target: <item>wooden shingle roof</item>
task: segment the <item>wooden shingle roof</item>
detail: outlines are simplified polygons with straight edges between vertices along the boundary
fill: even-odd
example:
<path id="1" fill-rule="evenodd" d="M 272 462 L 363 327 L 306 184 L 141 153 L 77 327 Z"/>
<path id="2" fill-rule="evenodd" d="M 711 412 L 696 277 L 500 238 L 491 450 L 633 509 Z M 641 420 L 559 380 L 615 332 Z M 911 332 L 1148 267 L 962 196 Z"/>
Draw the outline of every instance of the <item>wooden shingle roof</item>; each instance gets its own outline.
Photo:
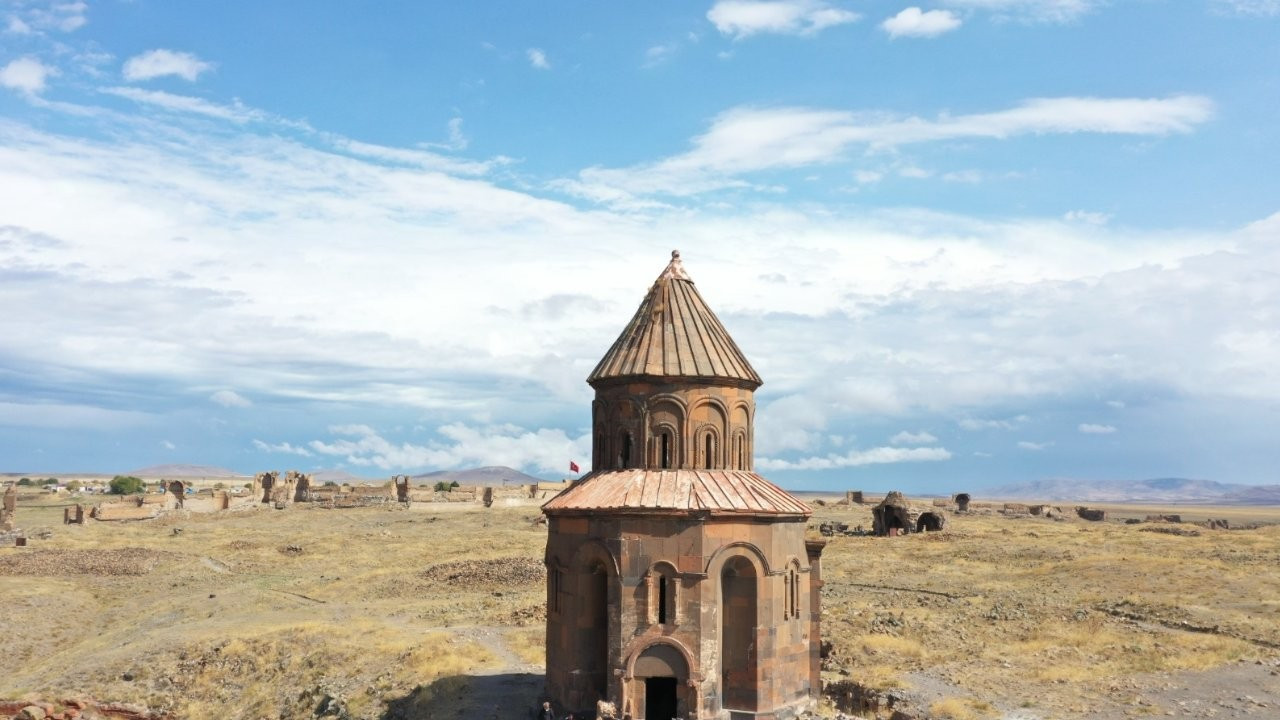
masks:
<path id="1" fill-rule="evenodd" d="M 754 472 L 739 470 L 662 470 L 623 469 L 591 473 L 557 495 L 541 507 L 547 514 L 605 511 L 623 513 L 795 516 L 809 517 L 812 509 L 793 496 Z"/>
<path id="2" fill-rule="evenodd" d="M 601 381 L 636 377 L 726 380 L 743 383 L 755 388 L 762 384 L 761 379 L 700 295 L 682 265 L 678 251 L 673 251 L 671 262 L 656 280 L 628 325 L 588 377 L 587 382 L 593 385 Z"/>

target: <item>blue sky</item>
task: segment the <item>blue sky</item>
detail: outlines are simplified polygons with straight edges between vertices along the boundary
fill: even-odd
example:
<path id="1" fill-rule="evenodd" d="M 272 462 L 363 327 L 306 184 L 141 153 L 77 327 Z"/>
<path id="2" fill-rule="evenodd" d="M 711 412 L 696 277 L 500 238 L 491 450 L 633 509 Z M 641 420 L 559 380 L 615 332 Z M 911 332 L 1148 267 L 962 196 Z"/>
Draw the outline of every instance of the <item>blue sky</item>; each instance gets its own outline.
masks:
<path id="1" fill-rule="evenodd" d="M 552 478 L 590 460 L 588 375 L 677 247 L 700 290 L 759 371 L 757 468 L 786 487 L 946 492 L 1047 478 L 1116 481 L 1175 475 L 1245 483 L 1278 483 L 1276 438 L 1280 420 L 1280 0 L 940 0 L 930 3 L 804 0 L 619 3 L 272 3 L 0 2 L 0 460 L 10 472 L 118 471 L 161 462 L 216 464 L 243 471 L 340 467 L 368 476 L 503 463 Z"/>

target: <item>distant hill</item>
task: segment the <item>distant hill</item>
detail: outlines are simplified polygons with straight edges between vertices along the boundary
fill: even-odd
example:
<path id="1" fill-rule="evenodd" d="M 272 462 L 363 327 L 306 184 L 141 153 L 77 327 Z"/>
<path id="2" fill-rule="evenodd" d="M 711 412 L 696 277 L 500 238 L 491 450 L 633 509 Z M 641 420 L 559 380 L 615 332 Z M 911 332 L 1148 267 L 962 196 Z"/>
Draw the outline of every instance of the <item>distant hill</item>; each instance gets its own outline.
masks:
<path id="1" fill-rule="evenodd" d="M 1280 505 L 1280 485 L 1266 485 L 1264 486 L 1246 486 L 1241 489 L 1228 493 L 1223 502 L 1233 504 L 1260 505 Z"/>
<path id="2" fill-rule="evenodd" d="M 180 464 L 165 464 L 145 467 L 129 471 L 125 474 L 140 477 L 161 477 L 168 478 L 191 477 L 204 477 L 208 478 L 217 477 L 245 477 L 239 473 L 224 467 Z"/>
<path id="3" fill-rule="evenodd" d="M 1222 504 L 1280 504 L 1280 485 L 1254 486 L 1219 482 L 1200 479 L 1172 478 L 1157 478 L 1129 482 L 1095 481 L 1072 479 L 1050 479 L 992 488 L 985 494 L 1004 499 L 1029 499 L 1092 502 L 1172 502 Z"/>
<path id="4" fill-rule="evenodd" d="M 506 484 L 531 484 L 545 481 L 545 478 L 539 478 L 505 466 L 487 466 L 478 468 L 449 471 L 438 471 L 412 476 L 410 481 L 419 485 L 433 485 L 439 482 L 456 482 L 460 485 L 498 486 Z"/>

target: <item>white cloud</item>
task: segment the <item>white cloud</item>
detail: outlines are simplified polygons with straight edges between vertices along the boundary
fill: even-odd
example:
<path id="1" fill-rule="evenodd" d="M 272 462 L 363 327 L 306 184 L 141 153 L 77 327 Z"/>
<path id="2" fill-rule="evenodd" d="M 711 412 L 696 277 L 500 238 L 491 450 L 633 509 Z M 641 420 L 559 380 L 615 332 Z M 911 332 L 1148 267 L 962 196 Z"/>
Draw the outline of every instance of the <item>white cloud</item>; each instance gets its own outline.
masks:
<path id="1" fill-rule="evenodd" d="M 963 22 L 953 13 L 946 10 L 935 10 L 923 11 L 918 7 L 908 7 L 882 23 L 880 27 L 892 37 L 920 37 L 931 38 L 954 30 L 960 27 Z"/>
<path id="2" fill-rule="evenodd" d="M 1054 442 L 1051 441 L 1045 442 L 1018 441 L 1017 446 L 1021 449 L 1032 451 L 1040 451 L 1053 446 Z"/>
<path id="3" fill-rule="evenodd" d="M 72 32 L 87 24 L 88 5 L 82 1 L 49 0 L 47 1 L 10 3 L 13 14 L 9 16 L 8 31 L 15 34 L 41 34 L 52 31 L 61 32 Z"/>
<path id="4" fill-rule="evenodd" d="M 961 419 L 958 423 L 959 427 L 965 430 L 972 431 L 988 430 L 993 429 L 1006 430 L 1010 430 L 1014 429 L 1016 425 L 1027 420 L 1026 416 L 1018 416 L 1018 417 L 1005 420 L 1003 419 L 987 419 L 967 418 Z"/>
<path id="5" fill-rule="evenodd" d="M 99 90 L 103 93 L 125 98 L 140 103 L 154 106 L 177 112 L 188 113 L 240 123 L 269 119 L 266 114 L 243 105 L 238 102 L 232 105 L 224 105 L 212 102 L 196 97 L 130 87 L 106 87 Z"/>
<path id="6" fill-rule="evenodd" d="M 219 390 L 210 395 L 209 400 L 216 404 L 229 408 L 231 407 L 242 408 L 251 406 L 252 402 L 246 398 L 235 392 L 230 390 Z"/>
<path id="7" fill-rule="evenodd" d="M 13 60 L 0 69 L 0 85 L 32 95 L 38 94 L 44 90 L 47 78 L 58 74 L 57 69 L 46 65 L 36 58 L 29 56 L 25 56 Z"/>
<path id="8" fill-rule="evenodd" d="M 1110 400 L 1106 401 L 1107 406 L 1117 409 L 1123 409 L 1126 407 L 1126 403 L 1124 401 L 1114 400 Z"/>
<path id="9" fill-rule="evenodd" d="M 547 70 L 552 67 L 543 50 L 536 48 L 529 48 L 527 51 L 527 56 L 532 67 L 538 69 Z"/>
<path id="10" fill-rule="evenodd" d="M 1280 16 L 1280 0 L 1213 0 L 1215 8 L 1224 12 L 1247 16 L 1270 17 Z"/>
<path id="11" fill-rule="evenodd" d="M 171 75 L 193 82 L 203 73 L 213 69 L 213 64 L 202 60 L 190 53 L 163 49 L 155 49 L 133 57 L 126 61 L 123 67 L 123 76 L 128 81 L 133 82 Z"/>
<path id="12" fill-rule="evenodd" d="M 673 42 L 649 47 L 645 53 L 645 59 L 642 67 L 648 68 L 655 67 L 664 63 L 672 57 L 678 49 L 678 45 Z"/>
<path id="13" fill-rule="evenodd" d="M 304 457 L 312 457 L 313 453 L 301 446 L 295 446 L 287 442 L 283 442 L 274 444 L 270 444 L 257 439 L 253 439 L 252 443 L 258 450 L 266 452 L 298 455 Z"/>
<path id="14" fill-rule="evenodd" d="M 476 427 L 460 423 L 452 423 L 436 428 L 436 433 L 443 439 L 422 444 L 390 442 L 367 426 L 330 427 L 332 433 L 350 437 L 327 442 L 316 440 L 309 443 L 311 449 L 320 454 L 341 457 L 348 463 L 359 466 L 372 466 L 387 470 L 409 470 L 421 468 L 445 469 L 479 465 L 501 465 L 516 468 L 531 468 L 548 473 L 562 472 L 571 459 L 589 457 L 591 445 L 589 433 L 572 439 L 561 429 L 540 429 L 531 431 L 514 425 L 495 425 Z"/>
<path id="15" fill-rule="evenodd" d="M 1078 431 L 1087 434 L 1108 434 L 1116 432 L 1117 428 L 1111 425 L 1087 423 L 1082 423 L 1078 425 Z"/>
<path id="16" fill-rule="evenodd" d="M 1087 211 L 1083 210 L 1072 210 L 1064 214 L 1064 220 L 1071 222 L 1077 222 L 1085 224 L 1099 226 L 1104 225 L 1110 220 L 1111 215 L 1107 213 Z"/>
<path id="17" fill-rule="evenodd" d="M 948 5 L 969 10 L 989 12 L 999 19 L 1008 19 L 1029 22 L 1064 23 L 1076 20 L 1101 4 L 1106 0 L 942 0 Z"/>
<path id="18" fill-rule="evenodd" d="M 878 182 L 883 178 L 883 174 L 877 171 L 863 170 L 855 170 L 854 175 L 855 181 L 860 184 L 873 184 Z"/>
<path id="19" fill-rule="evenodd" d="M 866 450 L 852 450 L 842 455 L 832 454 L 822 457 L 813 456 L 796 460 L 789 460 L 764 457 L 756 461 L 755 466 L 766 471 L 797 470 L 826 470 L 878 464 L 889 464 L 905 462 L 924 462 L 949 460 L 953 455 L 944 448 L 914 448 L 879 447 Z"/>
<path id="20" fill-rule="evenodd" d="M 732 35 L 737 41 L 757 34 L 766 33 L 797 35 L 813 35 L 827 28 L 856 21 L 861 16 L 857 13 L 833 6 L 820 0 L 720 0 L 707 12 L 707 17 L 723 35 Z"/>
<path id="21" fill-rule="evenodd" d="M 1166 98 L 1106 98 L 1072 97 L 1030 99 L 1008 109 L 969 115 L 941 115 L 933 120 L 884 114 L 790 107 L 767 109 L 740 106 L 719 115 L 705 134 L 694 138 L 692 150 L 657 162 L 622 169 L 588 168 L 561 187 L 587 197 L 602 199 L 659 193 L 690 195 L 723 188 L 746 186 L 740 175 L 764 170 L 800 167 L 837 162 L 854 146 L 883 148 L 960 139 L 1001 139 L 1025 135 L 1092 133 L 1158 136 L 1189 132 L 1212 117 L 1214 104 L 1205 97 L 1185 95 Z M 970 179 L 957 174 L 954 179 Z"/>
<path id="22" fill-rule="evenodd" d="M 175 450 L 176 446 L 173 442 L 168 440 L 165 440 L 161 442 L 162 447 L 169 450 Z"/>
<path id="23" fill-rule="evenodd" d="M 930 433 L 922 431 L 917 433 L 913 433 L 908 431 L 901 431 L 890 438 L 891 445 L 923 445 L 937 442 L 937 438 Z"/>

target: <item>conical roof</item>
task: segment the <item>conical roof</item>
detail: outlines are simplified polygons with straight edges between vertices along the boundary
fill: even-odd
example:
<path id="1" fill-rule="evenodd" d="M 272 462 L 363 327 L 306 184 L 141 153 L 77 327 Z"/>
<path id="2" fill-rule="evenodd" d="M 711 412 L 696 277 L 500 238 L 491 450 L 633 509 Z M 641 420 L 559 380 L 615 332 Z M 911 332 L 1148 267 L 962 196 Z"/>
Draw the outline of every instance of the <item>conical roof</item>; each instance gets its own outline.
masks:
<path id="1" fill-rule="evenodd" d="M 590 384 L 613 379 L 643 377 L 725 380 L 749 384 L 754 388 L 761 385 L 762 381 L 718 319 L 703 300 L 683 266 L 678 251 L 673 251 L 671 261 L 655 282 L 627 326 L 587 379 Z"/>

